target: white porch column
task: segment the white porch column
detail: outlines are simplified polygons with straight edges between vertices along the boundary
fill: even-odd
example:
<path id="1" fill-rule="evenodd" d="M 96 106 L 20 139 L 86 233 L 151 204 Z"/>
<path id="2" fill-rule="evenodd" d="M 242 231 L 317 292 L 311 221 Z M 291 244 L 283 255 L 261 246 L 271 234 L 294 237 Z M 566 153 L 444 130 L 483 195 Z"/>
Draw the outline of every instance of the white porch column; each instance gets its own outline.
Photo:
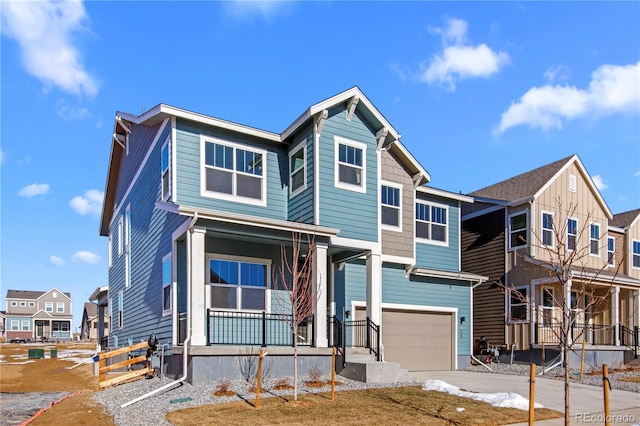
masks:
<path id="1" fill-rule="evenodd" d="M 611 324 L 614 325 L 614 346 L 620 346 L 620 332 L 619 328 L 620 320 L 620 288 L 616 286 L 611 288 Z"/>
<path id="2" fill-rule="evenodd" d="M 640 290 L 634 290 L 633 293 L 633 300 L 630 309 L 632 313 L 633 311 L 633 324 L 631 324 L 632 328 L 634 327 L 632 326 L 640 326 Z"/>
<path id="3" fill-rule="evenodd" d="M 367 256 L 366 263 L 366 315 L 377 325 L 381 325 L 381 271 L 381 258 L 380 254 L 371 253 Z"/>
<path id="4" fill-rule="evenodd" d="M 316 244 L 315 258 L 313 264 L 313 275 L 312 296 L 315 303 L 314 313 L 315 323 L 314 332 L 315 330 L 315 341 L 316 347 L 328 347 L 327 330 L 327 245 L 321 244 Z"/>
<path id="5" fill-rule="evenodd" d="M 562 316 L 563 332 L 567 332 L 566 341 L 569 346 L 573 344 L 572 337 L 572 330 L 574 327 L 572 311 L 572 302 L 571 298 L 572 286 L 572 280 L 568 279 L 565 284 L 564 299 Z"/>
<path id="6" fill-rule="evenodd" d="M 191 326 L 191 339 L 190 344 L 194 346 L 205 346 L 207 341 L 205 332 L 206 333 L 205 278 L 205 239 L 206 229 L 200 228 L 194 228 L 191 236 L 190 259 L 187 260 L 190 262 L 191 278 L 190 283 L 191 299 L 189 303 Z"/>

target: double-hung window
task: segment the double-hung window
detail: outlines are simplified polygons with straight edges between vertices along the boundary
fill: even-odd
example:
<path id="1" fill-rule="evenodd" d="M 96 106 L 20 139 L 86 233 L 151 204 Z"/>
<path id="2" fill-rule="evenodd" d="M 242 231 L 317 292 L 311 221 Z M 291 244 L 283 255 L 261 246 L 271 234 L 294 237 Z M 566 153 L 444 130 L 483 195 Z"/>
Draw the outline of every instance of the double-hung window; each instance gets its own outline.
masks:
<path id="1" fill-rule="evenodd" d="M 28 331 L 31 329 L 30 325 L 30 321 L 26 320 L 22 320 L 21 323 L 21 330 L 24 331 Z"/>
<path id="2" fill-rule="evenodd" d="M 162 263 L 162 275 L 163 291 L 162 298 L 163 316 L 171 313 L 172 286 L 171 256 L 171 253 L 170 253 L 164 257 Z"/>
<path id="3" fill-rule="evenodd" d="M 572 218 L 568 218 L 567 225 L 567 250 L 572 251 L 576 249 L 577 233 L 577 219 Z"/>
<path id="4" fill-rule="evenodd" d="M 11 320 L 11 322 L 10 329 L 13 331 L 19 331 L 20 327 L 20 321 L 18 320 Z"/>
<path id="5" fill-rule="evenodd" d="M 600 230 L 600 226 L 593 222 L 590 226 L 590 254 L 595 256 L 599 256 L 599 250 Z"/>
<path id="6" fill-rule="evenodd" d="M 163 145 L 161 149 L 161 182 L 162 187 L 161 192 L 162 201 L 168 200 L 171 194 L 171 190 L 170 155 L 170 138 L 168 138 Z"/>
<path id="7" fill-rule="evenodd" d="M 202 195 L 229 200 L 261 205 L 266 205 L 266 151 L 234 144 L 230 142 L 201 138 L 203 163 L 202 180 Z"/>
<path id="8" fill-rule="evenodd" d="M 45 302 L 45 312 L 53 312 L 53 302 Z"/>
<path id="9" fill-rule="evenodd" d="M 554 241 L 553 218 L 553 214 L 548 212 L 542 212 L 542 245 L 549 247 L 554 247 Z"/>
<path id="10" fill-rule="evenodd" d="M 527 244 L 527 229 L 528 225 L 527 214 L 525 211 L 524 213 L 520 213 L 509 216 L 509 246 L 512 250 L 514 248 L 525 247 Z"/>
<path id="11" fill-rule="evenodd" d="M 211 307 L 215 309 L 236 310 L 266 310 L 268 280 L 269 272 L 269 262 L 258 259 L 230 258 L 215 255 L 208 257 L 208 273 L 207 282 L 211 288 Z"/>
<path id="12" fill-rule="evenodd" d="M 610 266 L 615 266 L 615 238 L 613 237 L 608 237 L 607 240 L 607 264 Z"/>
<path id="13" fill-rule="evenodd" d="M 118 325 L 119 329 L 123 329 L 124 325 L 124 313 L 123 296 L 123 292 L 121 289 L 118 293 Z"/>
<path id="14" fill-rule="evenodd" d="M 632 240 L 632 267 L 635 268 L 640 268 L 640 241 L 636 240 Z"/>
<path id="15" fill-rule="evenodd" d="M 398 231 L 402 231 L 402 207 L 401 199 L 402 191 L 400 185 L 386 183 L 381 186 L 381 224 L 383 229 Z"/>
<path id="16" fill-rule="evenodd" d="M 290 194 L 293 196 L 303 191 L 306 187 L 306 138 L 289 152 L 289 163 L 290 185 Z"/>
<path id="17" fill-rule="evenodd" d="M 366 193 L 366 145 L 364 144 L 335 136 L 335 186 L 341 188 Z"/>
<path id="18" fill-rule="evenodd" d="M 529 301 L 528 296 L 528 287 L 516 287 L 512 289 L 511 288 L 509 293 L 510 295 L 509 302 L 510 300 L 510 317 L 510 321 L 524 321 L 528 320 L 528 305 Z"/>
<path id="19" fill-rule="evenodd" d="M 57 302 L 56 308 L 56 312 L 59 313 L 64 313 L 65 309 L 64 308 L 64 302 Z"/>
<path id="20" fill-rule="evenodd" d="M 447 244 L 448 238 L 448 228 L 447 223 L 448 207 L 430 203 L 416 202 L 415 230 L 417 239 L 437 244 Z"/>

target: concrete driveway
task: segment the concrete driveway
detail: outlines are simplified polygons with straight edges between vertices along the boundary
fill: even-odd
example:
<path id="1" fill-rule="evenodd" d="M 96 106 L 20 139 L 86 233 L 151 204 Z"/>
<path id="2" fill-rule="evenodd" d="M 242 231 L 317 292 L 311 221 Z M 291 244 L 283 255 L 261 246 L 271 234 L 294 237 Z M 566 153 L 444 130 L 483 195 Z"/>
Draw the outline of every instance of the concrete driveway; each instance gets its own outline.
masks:
<path id="1" fill-rule="evenodd" d="M 436 371 L 432 372 L 409 372 L 417 381 L 422 382 L 430 379 L 441 380 L 464 390 L 481 393 L 513 392 L 529 399 L 529 377 L 462 371 Z M 602 388 L 572 383 L 570 387 L 570 397 L 571 425 L 604 424 L 604 400 Z M 640 394 L 632 392 L 616 390 L 609 391 L 609 402 L 611 419 L 611 425 L 640 425 Z M 559 380 L 536 377 L 535 388 L 535 402 L 541 403 L 547 408 L 564 412 L 564 382 Z M 551 426 L 564 424 L 564 418 L 535 422 L 539 425 Z"/>

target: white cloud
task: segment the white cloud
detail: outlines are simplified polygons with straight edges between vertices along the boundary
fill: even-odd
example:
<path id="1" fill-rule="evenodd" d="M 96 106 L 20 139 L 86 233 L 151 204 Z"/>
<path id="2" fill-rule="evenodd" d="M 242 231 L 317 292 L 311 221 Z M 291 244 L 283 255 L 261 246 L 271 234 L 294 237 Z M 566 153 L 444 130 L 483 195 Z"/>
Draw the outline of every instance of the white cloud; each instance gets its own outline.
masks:
<path id="1" fill-rule="evenodd" d="M 4 151 L 0 146 L 0 165 L 2 165 L 6 163 L 7 159 L 6 155 Z"/>
<path id="2" fill-rule="evenodd" d="M 443 48 L 441 53 L 435 54 L 428 65 L 422 64 L 420 79 L 430 84 L 437 83 L 443 83 L 447 89 L 454 92 L 457 80 L 468 78 L 487 78 L 501 70 L 509 61 L 509 55 L 505 52 L 496 52 L 484 43 L 476 45 L 465 44 L 467 39 L 467 23 L 463 20 L 452 18 L 447 21 L 447 28 L 430 28 L 430 32 L 442 36 Z"/>
<path id="3" fill-rule="evenodd" d="M 83 23 L 88 16 L 81 0 L 65 1 L 50 1 L 7 1 L 2 3 L 1 14 L 2 32 L 7 36 L 17 41 L 21 48 L 23 62 L 27 72 L 40 80 L 47 91 L 52 85 L 71 94 L 92 96 L 98 93 L 98 82 L 86 71 L 81 59 L 81 54 L 71 40 L 71 33 L 85 30 Z"/>
<path id="4" fill-rule="evenodd" d="M 87 108 L 81 107 L 71 107 L 67 105 L 63 102 L 58 102 L 58 116 L 59 116 L 66 121 L 73 121 L 85 119 L 91 119 L 93 116 Z"/>
<path id="5" fill-rule="evenodd" d="M 259 1 L 253 0 L 235 0 L 221 3 L 226 13 L 236 18 L 252 18 L 257 15 L 267 21 L 271 21 L 276 15 L 281 14 L 289 10 L 293 3 L 289 1 L 279 1 L 263 0 Z"/>
<path id="6" fill-rule="evenodd" d="M 601 175 L 596 175 L 591 178 L 599 191 L 602 191 L 608 188 L 608 185 L 605 184 L 604 180 Z"/>
<path id="7" fill-rule="evenodd" d="M 93 264 L 97 263 L 100 259 L 100 256 L 94 253 L 87 251 L 79 251 L 74 254 L 72 258 L 74 262 L 83 263 Z"/>
<path id="8" fill-rule="evenodd" d="M 588 88 L 584 89 L 579 89 L 574 86 L 562 85 L 548 85 L 532 88 L 523 95 L 518 102 L 513 103 L 501 116 L 501 121 L 496 129 L 496 133 L 502 133 L 511 127 L 526 124 L 533 128 L 540 128 L 545 131 L 554 128 L 561 129 L 564 121 L 587 116 L 596 117 L 618 113 L 638 113 L 640 109 L 640 61 L 638 63 L 624 66 L 610 65 L 602 65 L 592 73 L 592 78 Z"/>
<path id="9" fill-rule="evenodd" d="M 569 71 L 567 67 L 563 65 L 559 65 L 557 66 L 551 67 L 545 71 L 544 76 L 548 83 L 552 83 L 556 81 L 564 81 L 568 80 L 569 76 Z"/>
<path id="10" fill-rule="evenodd" d="M 54 266 L 63 266 L 65 263 L 63 259 L 54 255 L 51 255 L 49 259 L 49 263 Z"/>
<path id="11" fill-rule="evenodd" d="M 640 176 L 640 168 L 635 174 L 634 172 L 634 176 L 636 177 Z"/>
<path id="12" fill-rule="evenodd" d="M 44 195 L 49 192 L 50 188 L 49 184 L 41 184 L 33 183 L 33 184 L 25 186 L 19 191 L 18 195 L 24 197 L 31 198 L 38 195 Z"/>
<path id="13" fill-rule="evenodd" d="M 90 214 L 98 217 L 101 214 L 104 192 L 94 189 L 85 192 L 84 196 L 76 196 L 68 203 L 77 213 L 83 215 Z"/>

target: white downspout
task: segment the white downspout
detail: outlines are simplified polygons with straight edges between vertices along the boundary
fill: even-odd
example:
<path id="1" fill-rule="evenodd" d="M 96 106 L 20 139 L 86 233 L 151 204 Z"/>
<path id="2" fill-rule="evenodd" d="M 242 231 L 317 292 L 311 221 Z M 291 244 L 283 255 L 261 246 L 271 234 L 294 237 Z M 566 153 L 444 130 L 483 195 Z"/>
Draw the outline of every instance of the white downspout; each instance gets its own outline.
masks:
<path id="1" fill-rule="evenodd" d="M 163 391 L 179 383 L 182 383 L 187 377 L 187 369 L 188 361 L 187 357 L 188 353 L 188 345 L 191 339 L 191 320 L 190 316 L 191 292 L 191 235 L 193 231 L 193 227 L 198 219 L 198 213 L 194 212 L 193 218 L 187 230 L 187 260 L 188 264 L 187 285 L 187 337 L 183 343 L 183 375 L 179 378 L 171 382 L 132 400 L 120 406 L 122 408 L 126 407 L 154 395 Z"/>

